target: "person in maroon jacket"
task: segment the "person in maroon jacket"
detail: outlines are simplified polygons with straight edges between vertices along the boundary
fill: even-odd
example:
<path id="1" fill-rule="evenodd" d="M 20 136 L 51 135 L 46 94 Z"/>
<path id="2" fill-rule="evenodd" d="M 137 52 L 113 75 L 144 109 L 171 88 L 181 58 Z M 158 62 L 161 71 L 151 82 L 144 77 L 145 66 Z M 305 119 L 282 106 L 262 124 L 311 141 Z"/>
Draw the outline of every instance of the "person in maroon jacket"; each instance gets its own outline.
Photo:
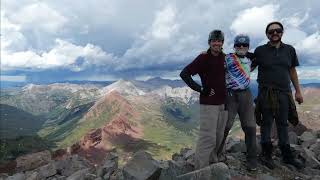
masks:
<path id="1" fill-rule="evenodd" d="M 190 88 L 200 93 L 200 125 L 199 138 L 196 146 L 195 157 L 195 168 L 200 169 L 205 167 L 212 163 L 218 162 L 218 156 L 217 152 L 222 142 L 225 127 L 227 119 L 227 111 L 225 111 L 226 86 L 225 81 L 225 69 L 224 67 L 225 55 L 222 51 L 222 47 L 224 42 L 224 33 L 220 30 L 214 30 L 209 35 L 208 41 L 209 47 L 206 54 L 201 54 L 182 70 L 180 76 Z M 191 77 L 197 74 L 200 76 L 202 86 L 198 84 Z"/>

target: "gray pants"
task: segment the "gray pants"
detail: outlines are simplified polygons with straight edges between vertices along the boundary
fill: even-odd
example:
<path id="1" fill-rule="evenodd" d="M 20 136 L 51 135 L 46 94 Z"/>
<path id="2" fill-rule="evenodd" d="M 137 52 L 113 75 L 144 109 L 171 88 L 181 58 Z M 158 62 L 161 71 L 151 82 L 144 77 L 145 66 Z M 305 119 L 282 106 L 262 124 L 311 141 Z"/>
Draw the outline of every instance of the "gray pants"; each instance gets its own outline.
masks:
<path id="1" fill-rule="evenodd" d="M 247 151 L 247 158 L 255 160 L 257 155 L 256 148 L 256 124 L 254 116 L 254 112 L 253 99 L 252 95 L 249 89 L 245 89 L 247 90 L 238 91 L 228 90 L 227 102 L 226 107 L 227 105 L 228 115 L 228 119 L 225 130 L 224 135 L 223 141 L 222 142 L 223 144 L 218 151 L 219 154 L 220 152 L 224 153 L 224 146 L 225 142 L 230 130 L 234 123 L 235 117 L 238 113 L 240 119 L 241 125 L 241 127 L 245 134 L 245 140 Z"/>
<path id="2" fill-rule="evenodd" d="M 195 163 L 196 169 L 200 169 L 205 167 L 212 163 L 218 162 L 218 156 L 217 152 L 222 143 L 226 123 L 228 114 L 224 109 L 224 105 L 200 105 L 200 126 L 199 137 L 196 148 L 195 155 Z"/>

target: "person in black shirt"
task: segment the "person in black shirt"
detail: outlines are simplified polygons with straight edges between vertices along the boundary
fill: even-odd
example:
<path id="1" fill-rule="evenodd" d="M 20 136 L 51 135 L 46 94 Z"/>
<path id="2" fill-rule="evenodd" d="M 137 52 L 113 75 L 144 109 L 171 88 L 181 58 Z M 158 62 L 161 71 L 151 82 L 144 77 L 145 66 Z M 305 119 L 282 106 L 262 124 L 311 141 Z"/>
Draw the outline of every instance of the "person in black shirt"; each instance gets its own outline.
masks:
<path id="1" fill-rule="evenodd" d="M 281 40 L 283 33 L 283 25 L 279 22 L 272 22 L 267 25 L 265 32 L 270 42 L 256 48 L 254 53 L 255 59 L 254 63 L 258 68 L 258 77 L 257 79 L 259 87 L 257 102 L 261 111 L 262 118 L 260 131 L 261 131 L 262 159 L 261 160 L 266 166 L 272 169 L 274 168 L 274 164 L 272 158 L 271 130 L 273 121 L 275 120 L 279 140 L 278 144 L 282 153 L 284 163 L 290 164 L 299 169 L 303 167 L 301 163 L 295 159 L 290 149 L 290 145 L 288 139 L 288 116 L 289 108 L 292 97 L 290 83 L 292 82 L 295 89 L 295 99 L 300 105 L 303 101 L 303 99 L 299 84 L 296 68 L 299 64 L 295 49 L 293 46 L 283 43 Z"/>

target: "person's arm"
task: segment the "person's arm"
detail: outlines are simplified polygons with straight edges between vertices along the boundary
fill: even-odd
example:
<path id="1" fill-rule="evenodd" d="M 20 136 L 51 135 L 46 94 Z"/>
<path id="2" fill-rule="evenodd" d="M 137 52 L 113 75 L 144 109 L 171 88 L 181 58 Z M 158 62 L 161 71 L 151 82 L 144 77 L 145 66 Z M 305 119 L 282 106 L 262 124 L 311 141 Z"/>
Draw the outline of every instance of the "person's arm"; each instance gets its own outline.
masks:
<path id="1" fill-rule="evenodd" d="M 252 64 L 251 62 L 251 68 L 250 66 L 251 70 L 250 69 L 251 72 L 254 71 L 257 66 L 258 66 L 256 58 L 256 53 L 257 53 L 255 49 L 254 53 L 249 52 L 246 54 L 246 58 L 247 57 L 251 60 Z"/>
<path id="2" fill-rule="evenodd" d="M 303 103 L 303 99 L 299 83 L 297 72 L 295 67 L 300 65 L 299 64 L 299 63 L 297 55 L 295 50 L 292 46 L 291 52 L 290 50 L 292 59 L 291 62 L 291 68 L 289 70 L 290 78 L 292 82 L 296 92 L 295 93 L 295 99 L 299 104 Z"/>
<path id="3" fill-rule="evenodd" d="M 290 75 L 290 78 L 292 82 L 296 92 L 295 93 L 295 99 L 299 104 L 303 103 L 303 98 L 302 96 L 300 87 L 298 77 L 297 72 L 295 67 L 291 67 L 289 71 Z"/>
<path id="4" fill-rule="evenodd" d="M 250 66 L 250 71 L 253 72 L 257 66 L 255 59 L 253 61 L 252 59 L 251 68 Z"/>
<path id="5" fill-rule="evenodd" d="M 180 74 L 180 76 L 185 83 L 192 89 L 195 91 L 199 92 L 201 95 L 208 96 L 213 96 L 215 93 L 214 89 L 200 86 L 199 84 L 192 79 L 192 77 L 191 72 L 190 74 L 186 68 L 184 68 Z"/>
<path id="6" fill-rule="evenodd" d="M 248 51 L 245 56 L 251 60 L 252 62 L 255 58 L 255 57 L 254 53 Z"/>
<path id="7" fill-rule="evenodd" d="M 204 67 L 203 63 L 202 58 L 203 55 L 200 54 L 195 60 L 184 68 L 180 74 L 180 76 L 185 83 L 192 89 L 195 91 L 202 93 L 200 94 L 202 95 L 209 96 L 207 95 L 211 96 L 215 94 L 213 89 L 208 87 L 203 86 L 205 87 L 200 86 L 197 82 L 195 82 L 192 78 L 193 75 L 201 73 L 203 71 Z"/>
<path id="8" fill-rule="evenodd" d="M 192 79 L 191 72 L 190 74 L 186 68 L 185 68 L 181 71 L 180 75 L 181 79 L 192 89 L 195 91 L 200 92 L 202 91 L 202 87 Z"/>

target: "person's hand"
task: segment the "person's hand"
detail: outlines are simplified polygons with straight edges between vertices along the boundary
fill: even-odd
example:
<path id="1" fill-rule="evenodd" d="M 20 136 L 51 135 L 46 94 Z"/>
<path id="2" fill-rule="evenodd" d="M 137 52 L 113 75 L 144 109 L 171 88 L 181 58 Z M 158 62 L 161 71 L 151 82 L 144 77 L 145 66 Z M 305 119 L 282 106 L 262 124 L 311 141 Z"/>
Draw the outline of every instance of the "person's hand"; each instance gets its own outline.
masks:
<path id="1" fill-rule="evenodd" d="M 211 96 L 215 95 L 215 93 L 214 89 L 211 89 L 209 96 Z"/>
<path id="2" fill-rule="evenodd" d="M 250 66 L 250 72 L 254 71 L 257 66 L 253 64 Z"/>
<path id="3" fill-rule="evenodd" d="M 202 95 L 207 96 L 211 96 L 215 95 L 215 93 L 214 89 L 210 88 L 205 88 L 205 86 L 201 92 Z"/>
<path id="4" fill-rule="evenodd" d="M 296 92 L 295 95 L 295 99 L 298 103 L 299 104 L 303 103 L 303 98 L 301 92 Z"/>
<path id="5" fill-rule="evenodd" d="M 251 59 L 251 60 L 255 58 L 255 57 L 254 53 L 248 52 L 247 52 L 245 56 L 250 59 Z"/>

